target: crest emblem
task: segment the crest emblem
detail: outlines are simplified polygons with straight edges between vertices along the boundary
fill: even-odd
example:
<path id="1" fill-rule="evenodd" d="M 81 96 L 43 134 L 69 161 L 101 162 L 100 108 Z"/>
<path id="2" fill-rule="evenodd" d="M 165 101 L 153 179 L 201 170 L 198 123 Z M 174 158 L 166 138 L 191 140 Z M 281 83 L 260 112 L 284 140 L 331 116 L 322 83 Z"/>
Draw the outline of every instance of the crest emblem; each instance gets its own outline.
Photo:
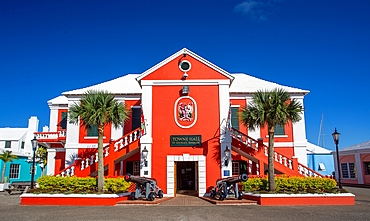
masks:
<path id="1" fill-rule="evenodd" d="M 180 98 L 176 100 L 174 107 L 174 115 L 175 121 L 178 126 L 182 128 L 188 128 L 192 127 L 195 123 L 197 118 L 196 114 L 197 110 L 196 104 L 195 100 L 191 97 L 187 96 L 183 97 L 180 97 Z"/>

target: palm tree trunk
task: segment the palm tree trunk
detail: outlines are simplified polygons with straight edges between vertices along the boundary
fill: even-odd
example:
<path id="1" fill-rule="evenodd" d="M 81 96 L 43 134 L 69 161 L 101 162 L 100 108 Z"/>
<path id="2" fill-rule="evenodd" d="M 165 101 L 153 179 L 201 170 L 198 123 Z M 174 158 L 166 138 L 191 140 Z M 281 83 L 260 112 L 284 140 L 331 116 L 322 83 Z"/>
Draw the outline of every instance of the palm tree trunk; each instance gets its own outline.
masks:
<path id="1" fill-rule="evenodd" d="M 274 129 L 274 125 L 272 126 L 269 125 L 268 128 L 269 141 L 268 154 L 268 177 L 269 187 L 269 191 L 275 191 L 276 187 L 275 189 L 274 168 Z"/>
<path id="2" fill-rule="evenodd" d="M 98 192 L 103 193 L 104 191 L 104 167 L 103 150 L 103 142 L 104 128 L 103 126 L 99 126 L 98 129 Z"/>
<path id="3" fill-rule="evenodd" d="M 4 183 L 5 174 L 6 166 L 6 162 L 4 162 L 4 165 L 2 171 L 2 176 L 1 179 L 2 177 L 1 183 Z"/>

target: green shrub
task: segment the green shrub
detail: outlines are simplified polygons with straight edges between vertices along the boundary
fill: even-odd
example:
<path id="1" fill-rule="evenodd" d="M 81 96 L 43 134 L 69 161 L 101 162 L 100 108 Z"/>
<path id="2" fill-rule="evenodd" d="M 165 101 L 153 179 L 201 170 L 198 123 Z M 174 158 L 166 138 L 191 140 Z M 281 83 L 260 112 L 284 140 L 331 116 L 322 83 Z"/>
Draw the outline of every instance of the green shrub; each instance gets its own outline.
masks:
<path id="1" fill-rule="evenodd" d="M 75 193 L 84 194 L 93 193 L 97 193 L 96 188 L 97 190 L 97 179 L 92 177 L 86 177 L 84 178 L 72 176 L 73 177 L 49 176 L 41 176 L 37 181 L 39 188 L 29 191 L 35 193 L 61 193 L 70 194 Z M 104 193 L 120 193 L 127 192 L 127 190 L 132 183 L 126 182 L 123 178 L 117 177 L 119 178 L 104 178 Z"/>
<path id="2" fill-rule="evenodd" d="M 336 187 L 336 180 L 329 178 L 307 177 L 288 177 L 282 176 L 280 177 L 275 177 L 275 187 L 277 193 L 334 193 L 340 191 Z M 249 178 L 248 180 L 242 183 L 242 187 L 243 191 L 250 192 L 258 192 L 262 193 L 268 191 L 268 178 Z"/>

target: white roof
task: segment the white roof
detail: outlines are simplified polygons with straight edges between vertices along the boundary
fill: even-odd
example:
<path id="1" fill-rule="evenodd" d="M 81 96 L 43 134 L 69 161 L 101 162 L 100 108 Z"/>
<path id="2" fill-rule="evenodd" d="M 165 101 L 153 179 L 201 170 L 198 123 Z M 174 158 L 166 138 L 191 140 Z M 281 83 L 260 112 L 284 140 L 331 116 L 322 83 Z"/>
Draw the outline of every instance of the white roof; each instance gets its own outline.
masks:
<path id="1" fill-rule="evenodd" d="M 295 93 L 306 94 L 310 91 L 282 85 L 268 81 L 257 78 L 244 73 L 233 73 L 235 74 L 230 74 L 235 77 L 231 85 L 230 89 L 230 93 L 253 93 L 257 91 L 258 90 L 271 90 L 278 87 L 284 89 L 289 93 Z"/>
<path id="2" fill-rule="evenodd" d="M 141 75 L 138 74 L 129 74 L 118 78 L 98 84 L 83 88 L 65 92 L 62 93 L 64 96 L 60 96 L 48 101 L 54 104 L 62 103 L 63 104 L 67 103 L 67 99 L 65 96 L 74 95 L 79 95 L 83 94 L 88 90 L 92 89 L 99 90 L 105 90 L 113 94 L 141 94 L 141 88 L 139 84 L 135 79 Z M 234 79 L 230 87 L 230 93 L 253 93 L 259 90 L 269 90 L 273 89 L 277 87 L 285 89 L 288 93 L 295 93 L 306 94 L 310 91 L 282 85 L 268 81 L 257 78 L 243 73 L 236 73 L 230 75 L 234 77 Z"/>
<path id="3" fill-rule="evenodd" d="M 329 154 L 333 153 L 331 151 L 317 145 L 313 144 L 309 142 L 307 142 L 307 154 Z"/>
<path id="4" fill-rule="evenodd" d="M 29 128 L 0 128 L 0 140 L 11 141 L 15 141 L 19 140 L 27 133 L 28 129 Z"/>
<path id="5" fill-rule="evenodd" d="M 139 74 L 128 74 L 121 77 L 108 81 L 98 84 L 83 88 L 65 92 L 61 93 L 66 96 L 71 95 L 79 95 L 83 94 L 89 90 L 93 89 L 94 90 L 104 90 L 110 92 L 108 93 L 117 94 L 141 94 L 141 88 L 139 84 L 136 80 L 135 78 L 139 76 Z"/>
<path id="6" fill-rule="evenodd" d="M 340 149 L 339 152 L 342 151 L 358 150 L 369 149 L 370 151 L 370 140 L 368 141 L 357 144 L 344 148 Z"/>
<path id="7" fill-rule="evenodd" d="M 67 104 L 68 100 L 67 97 L 63 96 L 59 96 L 57 97 L 52 99 L 48 101 L 48 103 L 49 105 L 54 104 Z"/>

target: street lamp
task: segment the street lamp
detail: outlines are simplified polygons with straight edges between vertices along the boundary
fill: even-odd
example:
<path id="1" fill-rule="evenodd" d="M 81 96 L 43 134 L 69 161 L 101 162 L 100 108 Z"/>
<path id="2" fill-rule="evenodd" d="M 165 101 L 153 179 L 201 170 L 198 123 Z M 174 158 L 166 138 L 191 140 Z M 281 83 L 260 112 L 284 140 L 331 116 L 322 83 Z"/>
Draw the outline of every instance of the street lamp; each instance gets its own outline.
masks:
<path id="1" fill-rule="evenodd" d="M 34 183 L 35 167 L 35 152 L 37 148 L 38 144 L 38 141 L 35 136 L 34 139 L 31 140 L 33 152 L 32 166 L 31 173 L 31 189 L 35 188 L 34 187 Z"/>
<path id="2" fill-rule="evenodd" d="M 336 150 L 337 166 L 338 180 L 339 184 L 339 188 L 342 189 L 342 182 L 340 166 L 339 155 L 338 145 L 340 136 L 340 133 L 338 133 L 336 127 L 335 130 L 333 134 L 332 135 L 332 136 L 334 140 L 334 142 L 336 146 Z"/>
<path id="3" fill-rule="evenodd" d="M 224 165 L 227 167 L 229 163 L 230 157 L 230 150 L 228 146 L 226 146 L 226 149 L 224 151 L 225 158 L 224 159 Z"/>
<path id="4" fill-rule="evenodd" d="M 142 155 L 144 162 L 144 166 L 147 167 L 148 165 L 147 159 L 148 155 L 148 150 L 146 149 L 146 145 L 142 151 Z"/>

